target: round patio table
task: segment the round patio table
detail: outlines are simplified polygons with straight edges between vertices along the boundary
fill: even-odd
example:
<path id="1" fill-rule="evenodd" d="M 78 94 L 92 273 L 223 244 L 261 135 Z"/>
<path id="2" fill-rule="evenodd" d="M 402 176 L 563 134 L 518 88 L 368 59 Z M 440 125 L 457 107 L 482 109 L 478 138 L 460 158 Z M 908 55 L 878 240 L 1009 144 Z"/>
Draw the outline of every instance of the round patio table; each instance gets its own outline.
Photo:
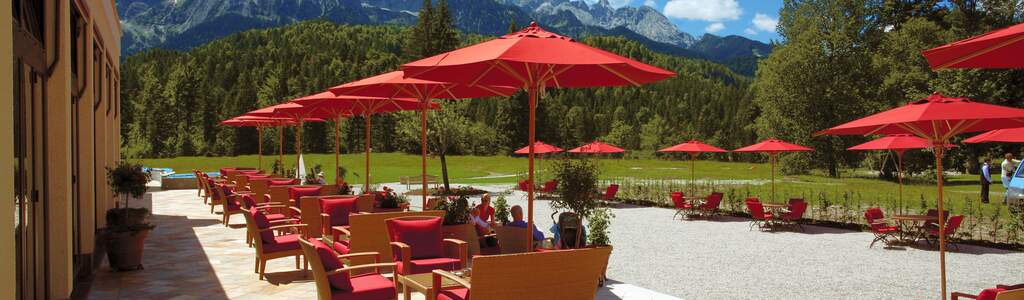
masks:
<path id="1" fill-rule="evenodd" d="M 918 215 L 894 215 L 890 218 L 898 223 L 896 225 L 900 228 L 898 235 L 899 239 L 904 242 L 916 242 L 924 232 L 923 230 L 923 226 L 915 226 L 919 223 L 923 223 L 929 221 L 938 221 L 938 216 Z M 908 233 L 913 238 L 908 240 Z"/>

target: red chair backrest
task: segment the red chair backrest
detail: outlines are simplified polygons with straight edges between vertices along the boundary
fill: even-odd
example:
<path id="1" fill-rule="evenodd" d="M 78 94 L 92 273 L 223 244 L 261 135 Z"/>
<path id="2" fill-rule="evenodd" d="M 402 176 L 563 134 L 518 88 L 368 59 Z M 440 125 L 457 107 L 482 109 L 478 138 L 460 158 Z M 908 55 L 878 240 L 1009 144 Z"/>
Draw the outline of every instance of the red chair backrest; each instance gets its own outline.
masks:
<path id="1" fill-rule="evenodd" d="M 765 214 L 762 203 L 756 200 L 747 199 L 746 205 L 752 217 L 756 219 L 765 219 Z"/>
<path id="2" fill-rule="evenodd" d="M 682 192 L 672 192 L 671 195 L 672 200 L 674 205 L 676 209 L 682 209 L 685 203 L 683 200 L 683 196 L 684 196 Z"/>
<path id="3" fill-rule="evenodd" d="M 797 202 L 792 204 L 790 208 L 790 212 L 786 215 L 787 219 L 795 220 L 797 219 L 801 219 L 805 212 L 807 208 L 807 202 Z"/>
<path id="4" fill-rule="evenodd" d="M 719 192 L 714 192 L 716 193 L 713 193 L 707 197 L 706 202 L 702 207 L 703 209 L 710 210 L 714 210 L 719 208 L 722 199 L 724 195 L 723 194 Z"/>
<path id="5" fill-rule="evenodd" d="M 805 203 L 804 199 L 800 198 L 790 198 L 788 204 L 791 206 L 796 203 Z"/>
<path id="6" fill-rule="evenodd" d="M 865 211 L 864 215 L 866 220 L 869 225 L 875 223 L 876 223 L 875 220 L 884 218 L 884 214 L 882 210 L 880 208 L 874 207 L 876 208 L 869 208 Z"/>
<path id="7" fill-rule="evenodd" d="M 945 231 L 946 235 L 950 235 L 955 234 L 956 230 L 960 227 L 965 216 L 961 215 L 956 215 L 958 216 L 953 216 L 948 219 L 948 222 L 945 228 Z"/>
<path id="8" fill-rule="evenodd" d="M 557 187 L 558 181 L 556 180 L 550 180 L 552 181 L 545 182 L 543 190 L 543 192 L 548 193 L 554 192 Z"/>
<path id="9" fill-rule="evenodd" d="M 518 181 L 519 189 L 523 191 L 528 191 L 529 187 L 529 183 L 527 180 Z"/>
<path id="10" fill-rule="evenodd" d="M 616 184 L 612 184 L 607 187 L 607 188 L 605 193 L 603 197 L 603 200 L 613 200 L 620 186 Z"/>

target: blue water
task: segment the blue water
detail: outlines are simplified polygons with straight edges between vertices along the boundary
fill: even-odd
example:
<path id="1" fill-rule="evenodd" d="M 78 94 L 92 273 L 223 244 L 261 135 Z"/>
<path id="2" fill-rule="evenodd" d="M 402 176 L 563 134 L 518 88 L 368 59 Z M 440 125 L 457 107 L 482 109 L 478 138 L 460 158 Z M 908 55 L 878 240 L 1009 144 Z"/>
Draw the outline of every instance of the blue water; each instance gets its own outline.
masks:
<path id="1" fill-rule="evenodd" d="M 191 173 L 180 173 L 176 174 L 173 174 L 168 176 L 164 176 L 164 178 L 195 178 L 195 175 Z M 206 174 L 211 177 L 219 177 L 221 173 L 217 172 L 207 172 Z"/>

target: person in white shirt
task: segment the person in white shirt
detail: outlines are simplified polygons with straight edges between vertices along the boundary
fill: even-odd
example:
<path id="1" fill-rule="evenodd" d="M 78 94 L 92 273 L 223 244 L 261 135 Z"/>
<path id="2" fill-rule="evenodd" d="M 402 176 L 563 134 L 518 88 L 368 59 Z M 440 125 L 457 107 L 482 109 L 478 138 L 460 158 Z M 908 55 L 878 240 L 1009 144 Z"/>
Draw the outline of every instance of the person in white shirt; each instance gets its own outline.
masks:
<path id="1" fill-rule="evenodd" d="M 1019 163 L 1019 161 L 1016 161 L 1011 153 L 1005 153 L 1004 160 L 1001 164 L 1001 183 L 1007 190 L 1015 172 L 1016 167 Z M 1004 205 L 1007 201 L 1007 199 L 1004 192 Z"/>

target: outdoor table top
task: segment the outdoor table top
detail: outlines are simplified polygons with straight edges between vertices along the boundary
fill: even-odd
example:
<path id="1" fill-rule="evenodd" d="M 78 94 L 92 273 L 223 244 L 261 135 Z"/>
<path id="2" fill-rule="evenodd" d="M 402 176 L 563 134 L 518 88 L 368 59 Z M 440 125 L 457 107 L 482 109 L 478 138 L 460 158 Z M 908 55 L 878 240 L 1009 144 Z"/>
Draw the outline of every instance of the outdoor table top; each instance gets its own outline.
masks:
<path id="1" fill-rule="evenodd" d="M 403 286 L 404 299 L 411 299 L 409 291 L 410 288 L 425 295 L 425 298 L 430 300 L 434 299 L 433 282 L 433 273 L 419 273 L 421 274 L 402 275 L 398 275 L 398 280 Z M 441 276 L 441 283 L 442 289 L 461 287 L 457 282 Z M 465 276 L 463 279 L 471 282 L 471 277 Z"/>
<path id="2" fill-rule="evenodd" d="M 892 215 L 891 219 L 899 221 L 913 221 L 917 222 L 926 221 L 938 221 L 938 216 L 918 215 Z"/>

